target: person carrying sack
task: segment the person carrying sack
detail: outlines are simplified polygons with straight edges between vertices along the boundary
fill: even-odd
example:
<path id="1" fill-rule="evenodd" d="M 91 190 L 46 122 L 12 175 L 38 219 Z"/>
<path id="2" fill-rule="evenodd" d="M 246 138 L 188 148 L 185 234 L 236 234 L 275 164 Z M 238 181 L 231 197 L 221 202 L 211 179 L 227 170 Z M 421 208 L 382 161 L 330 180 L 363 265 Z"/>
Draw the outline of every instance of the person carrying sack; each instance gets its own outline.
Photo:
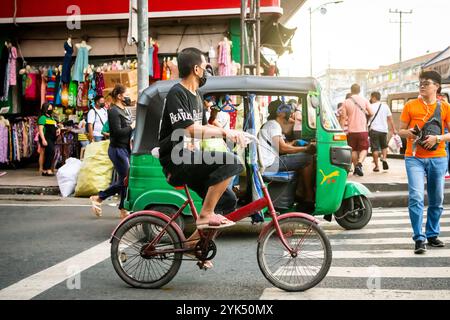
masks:
<path id="1" fill-rule="evenodd" d="M 405 163 L 408 179 L 409 200 L 408 205 L 410 219 L 413 231 L 413 239 L 415 243 L 414 253 L 419 254 L 425 253 L 427 249 L 425 243 L 433 247 L 444 247 L 444 243 L 438 238 L 440 234 L 440 219 L 443 209 L 445 175 L 448 164 L 445 143 L 450 141 L 450 133 L 444 134 L 444 127 L 450 128 L 450 104 L 437 100 L 437 93 L 441 85 L 441 75 L 434 71 L 426 71 L 421 73 L 419 77 L 420 85 L 420 98 L 409 101 L 405 106 L 400 117 L 400 136 L 408 140 L 405 155 Z M 424 205 L 424 189 L 425 181 L 427 186 L 428 206 L 425 234 L 422 230 Z"/>
<path id="2" fill-rule="evenodd" d="M 370 100 L 372 110 L 375 111 L 375 115 L 370 120 L 368 124 L 370 141 L 371 149 L 375 166 L 373 170 L 375 172 L 379 172 L 379 164 L 378 160 L 381 152 L 381 159 L 383 170 L 388 170 L 389 168 L 387 161 L 388 143 L 387 144 L 388 124 L 389 124 L 391 134 L 393 135 L 397 134 L 394 124 L 391 111 L 387 105 L 380 102 L 381 98 L 381 94 L 378 92 L 372 92 Z"/>

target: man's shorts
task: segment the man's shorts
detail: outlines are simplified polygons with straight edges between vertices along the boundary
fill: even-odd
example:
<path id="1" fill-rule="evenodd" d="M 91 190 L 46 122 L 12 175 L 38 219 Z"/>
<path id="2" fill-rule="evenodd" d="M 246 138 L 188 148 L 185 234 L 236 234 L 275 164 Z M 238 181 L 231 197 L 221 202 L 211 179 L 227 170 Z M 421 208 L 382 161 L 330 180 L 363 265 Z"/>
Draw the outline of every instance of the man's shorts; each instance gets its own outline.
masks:
<path id="1" fill-rule="evenodd" d="M 386 149 L 388 148 L 387 139 L 387 133 L 371 130 L 369 133 L 370 138 L 371 150 L 372 152 L 376 151 L 380 152 L 381 150 Z"/>
<path id="2" fill-rule="evenodd" d="M 360 152 L 362 151 L 366 151 L 369 149 L 369 145 L 368 132 L 359 132 L 357 133 L 348 133 L 347 139 L 348 141 L 348 145 L 353 149 L 352 151 Z"/>
<path id="3" fill-rule="evenodd" d="M 227 153 L 214 151 L 210 152 L 195 152 L 183 150 L 186 161 L 180 164 L 173 164 L 168 168 L 162 168 L 170 184 L 174 186 L 180 186 L 186 184 L 190 189 L 194 191 L 203 199 L 205 198 L 209 188 L 227 179 L 240 174 L 244 168 L 237 156 L 228 152 Z M 237 202 L 237 198 L 233 191 L 227 188 L 216 206 L 215 212 L 225 214 L 229 213 L 235 210 Z M 210 163 L 215 159 L 219 161 Z"/>
<path id="4" fill-rule="evenodd" d="M 279 156 L 279 161 L 275 160 L 275 163 L 265 169 L 266 172 L 274 172 L 295 171 L 301 169 L 307 166 L 311 163 L 313 159 L 312 155 L 306 153 L 300 152 L 301 153 L 283 155 Z"/>

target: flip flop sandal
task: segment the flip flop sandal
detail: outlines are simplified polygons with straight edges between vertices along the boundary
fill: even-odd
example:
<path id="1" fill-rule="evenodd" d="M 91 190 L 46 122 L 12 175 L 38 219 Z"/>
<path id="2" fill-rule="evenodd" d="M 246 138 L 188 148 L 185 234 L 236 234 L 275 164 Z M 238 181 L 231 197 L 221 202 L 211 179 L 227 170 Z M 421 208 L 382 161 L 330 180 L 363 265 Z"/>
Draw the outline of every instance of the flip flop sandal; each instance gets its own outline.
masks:
<path id="1" fill-rule="evenodd" d="M 91 200 L 92 210 L 94 214 L 98 217 L 100 217 L 102 216 L 102 212 L 101 203 L 98 202 L 92 199 L 92 197 L 89 199 Z"/>
<path id="2" fill-rule="evenodd" d="M 197 261 L 198 259 L 197 265 L 200 269 L 206 270 L 210 269 L 214 267 L 213 263 L 209 260 L 204 261 L 198 260 L 199 259 L 193 254 L 188 253 L 184 253 L 184 255 Z"/>
<path id="3" fill-rule="evenodd" d="M 196 224 L 196 226 L 198 230 L 209 229 L 220 229 L 230 227 L 236 224 L 232 221 L 220 215 L 215 215 L 211 217 L 207 223 L 204 223 Z M 227 223 L 222 223 L 225 221 Z"/>

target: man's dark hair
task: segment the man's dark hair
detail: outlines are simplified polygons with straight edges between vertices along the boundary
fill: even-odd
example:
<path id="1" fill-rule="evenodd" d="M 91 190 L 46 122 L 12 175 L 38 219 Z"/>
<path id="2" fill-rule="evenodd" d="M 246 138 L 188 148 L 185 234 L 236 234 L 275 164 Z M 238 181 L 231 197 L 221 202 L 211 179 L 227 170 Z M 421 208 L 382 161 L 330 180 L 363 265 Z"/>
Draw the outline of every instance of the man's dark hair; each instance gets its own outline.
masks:
<path id="1" fill-rule="evenodd" d="M 94 103 L 97 104 L 100 99 L 105 98 L 101 95 L 97 95 L 94 99 Z"/>
<path id="2" fill-rule="evenodd" d="M 442 84 L 442 78 L 440 74 L 438 72 L 434 71 L 424 71 L 420 73 L 419 78 L 419 79 L 430 80 L 440 85 Z"/>
<path id="3" fill-rule="evenodd" d="M 352 93 L 347 93 L 345 99 L 349 99 L 352 95 Z"/>
<path id="4" fill-rule="evenodd" d="M 178 55 L 178 64 L 179 74 L 180 78 L 187 78 L 191 73 L 196 64 L 200 66 L 202 62 L 202 55 L 204 55 L 199 49 L 191 47 L 192 48 L 187 48 L 182 50 Z"/>
<path id="5" fill-rule="evenodd" d="M 377 101 L 381 101 L 381 96 L 380 92 L 376 91 L 375 91 L 371 93 L 371 98 L 375 98 Z"/>
<path id="6" fill-rule="evenodd" d="M 267 120 L 272 120 L 276 119 L 278 114 L 277 112 L 279 107 L 281 106 L 282 102 L 281 100 L 275 100 L 271 102 L 268 107 L 269 116 L 268 116 Z"/>
<path id="7" fill-rule="evenodd" d="M 359 94 L 361 90 L 361 89 L 359 85 L 355 83 L 355 85 L 354 83 L 351 87 L 351 93 L 354 94 Z"/>

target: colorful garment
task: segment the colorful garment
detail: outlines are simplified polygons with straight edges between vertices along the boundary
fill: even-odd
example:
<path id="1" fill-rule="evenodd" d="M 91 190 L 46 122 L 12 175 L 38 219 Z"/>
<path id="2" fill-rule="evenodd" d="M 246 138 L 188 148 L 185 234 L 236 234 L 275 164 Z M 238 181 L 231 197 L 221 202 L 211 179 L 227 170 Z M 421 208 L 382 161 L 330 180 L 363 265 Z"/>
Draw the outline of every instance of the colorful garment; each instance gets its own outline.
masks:
<path id="1" fill-rule="evenodd" d="M 70 83 L 70 77 L 71 65 L 72 61 L 73 47 L 66 41 L 64 44 L 65 54 L 63 63 L 62 76 L 62 82 L 65 83 Z"/>
<path id="2" fill-rule="evenodd" d="M 9 57 L 9 62 L 8 60 L 9 66 L 9 85 L 11 86 L 15 86 L 17 83 L 17 68 L 16 64 L 17 58 L 17 50 L 15 47 L 11 47 Z"/>
<path id="3" fill-rule="evenodd" d="M 30 101 L 34 101 L 38 100 L 39 96 L 39 83 L 38 74 L 32 73 L 31 73 L 23 75 L 25 84 L 24 87 L 24 92 L 25 100 Z"/>
<path id="4" fill-rule="evenodd" d="M 95 80 L 96 78 L 96 87 L 97 95 L 102 96 L 103 96 L 103 92 L 105 88 L 104 75 L 102 72 L 98 72 L 100 73 L 96 73 Z"/>
<path id="5" fill-rule="evenodd" d="M 48 78 L 46 94 L 45 98 L 47 102 L 53 105 L 55 101 L 55 91 L 56 81 L 56 77 L 52 70 L 50 68 L 48 71 Z"/>
<path id="6" fill-rule="evenodd" d="M 84 82 L 85 81 L 84 74 L 84 70 L 88 68 L 88 49 L 85 47 L 79 47 L 76 59 L 73 70 L 72 79 L 74 81 L 80 82 Z"/>
<path id="7" fill-rule="evenodd" d="M 231 61 L 231 46 L 229 41 L 228 40 L 219 42 L 219 55 L 218 59 L 219 67 L 219 75 L 222 76 L 230 76 L 232 75 L 231 66 L 232 62 Z"/>
<path id="8" fill-rule="evenodd" d="M 153 52 L 153 76 L 152 78 L 156 80 L 160 80 L 161 78 L 161 68 L 159 63 L 158 54 L 159 48 L 157 44 L 154 44 L 153 49 L 154 49 Z"/>
<path id="9" fill-rule="evenodd" d="M 68 99 L 68 103 L 69 107 L 75 107 L 77 106 L 77 102 L 78 86 L 76 82 L 72 81 L 71 81 L 69 86 Z"/>

